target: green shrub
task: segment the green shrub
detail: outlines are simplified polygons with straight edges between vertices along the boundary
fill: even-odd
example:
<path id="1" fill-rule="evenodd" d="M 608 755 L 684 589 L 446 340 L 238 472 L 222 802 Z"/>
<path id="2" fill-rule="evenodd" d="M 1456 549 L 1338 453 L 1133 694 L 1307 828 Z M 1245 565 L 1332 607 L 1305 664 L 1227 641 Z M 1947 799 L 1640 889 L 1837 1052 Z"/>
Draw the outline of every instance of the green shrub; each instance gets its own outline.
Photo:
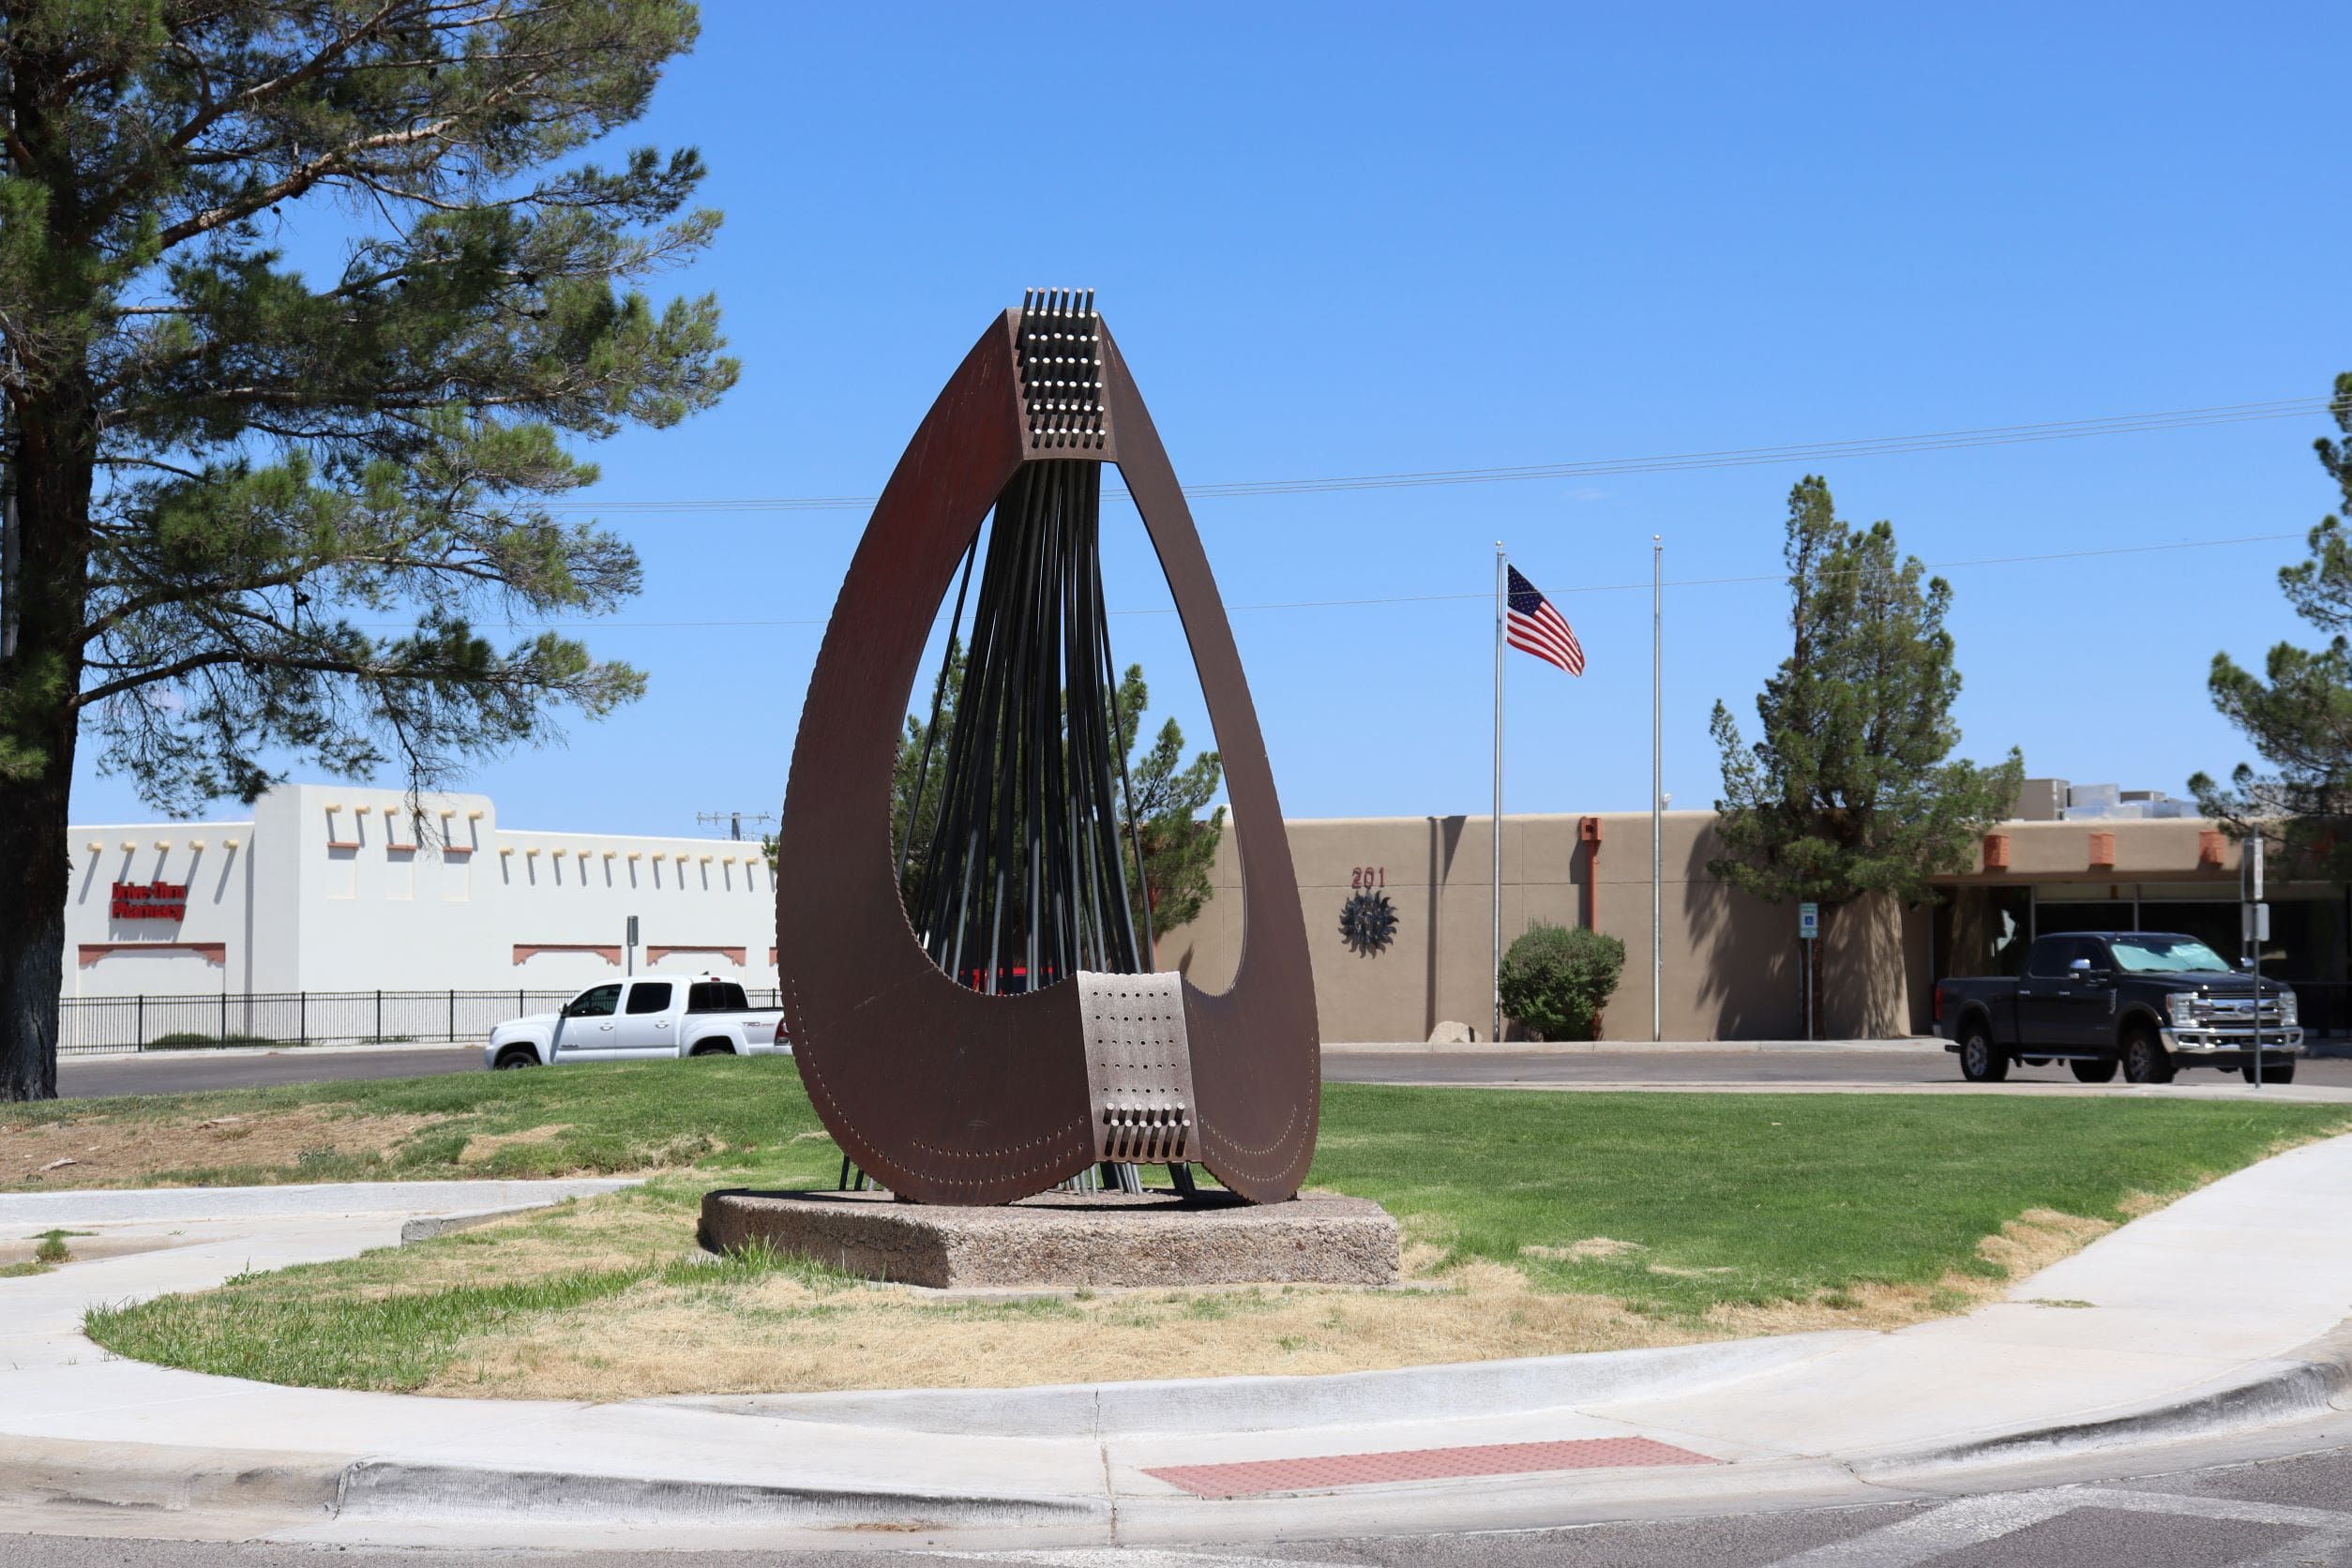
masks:
<path id="1" fill-rule="evenodd" d="M 1621 941 L 1590 929 L 1537 923 L 1511 944 L 1500 971 L 1500 999 L 1505 1015 L 1545 1041 L 1592 1039 L 1598 1012 L 1618 986 L 1626 953 Z"/>

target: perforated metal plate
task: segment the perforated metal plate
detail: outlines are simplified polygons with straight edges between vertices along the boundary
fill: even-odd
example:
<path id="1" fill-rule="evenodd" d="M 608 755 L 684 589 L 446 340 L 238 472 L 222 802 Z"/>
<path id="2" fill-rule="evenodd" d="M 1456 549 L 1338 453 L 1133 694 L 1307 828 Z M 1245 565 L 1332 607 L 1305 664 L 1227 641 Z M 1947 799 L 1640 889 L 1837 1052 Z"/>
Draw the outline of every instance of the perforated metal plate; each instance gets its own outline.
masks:
<path id="1" fill-rule="evenodd" d="M 1091 1119 L 1096 1160 L 1128 1163 L 1183 1163 L 1197 1158 L 1192 1147 L 1196 1105 L 1180 972 L 1128 974 L 1080 972 L 1078 980 L 1090 1094 Z"/>

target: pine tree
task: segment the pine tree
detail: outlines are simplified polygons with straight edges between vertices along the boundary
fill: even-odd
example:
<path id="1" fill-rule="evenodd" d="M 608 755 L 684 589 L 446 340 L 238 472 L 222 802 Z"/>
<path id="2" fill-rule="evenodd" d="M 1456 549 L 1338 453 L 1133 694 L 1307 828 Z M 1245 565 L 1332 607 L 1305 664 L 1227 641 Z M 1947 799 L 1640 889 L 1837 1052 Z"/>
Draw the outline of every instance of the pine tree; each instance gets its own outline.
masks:
<path id="1" fill-rule="evenodd" d="M 2013 807 L 2022 782 L 2023 760 L 2013 748 L 2006 761 L 1990 769 L 1949 757 L 1959 737 L 1950 711 L 1960 688 L 1952 640 L 1944 626 L 1952 590 L 1898 550 L 1890 521 L 1857 530 L 1838 520 L 1826 481 L 1807 475 L 1790 491 L 1785 551 L 1792 599 L 1793 649 L 1756 701 L 1762 737 L 1747 746 L 1729 710 L 1719 700 L 1711 716 L 1726 784 L 1717 827 L 1728 853 L 1709 865 L 1711 875 L 1769 901 L 1815 900 L 1830 911 L 1864 894 L 1879 893 L 1912 901 L 1927 896 L 1931 876 L 1969 867 L 1976 837 Z"/>
<path id="2" fill-rule="evenodd" d="M 2282 641 L 2270 649 L 2262 676 L 2242 669 L 2224 652 L 2214 655 L 2208 688 L 2218 710 L 2239 729 L 2273 771 L 2266 774 L 2244 762 L 2235 768 L 2228 790 L 2202 772 L 2187 781 L 2203 812 L 2250 833 L 2256 822 L 2270 822 L 2296 867 L 2305 874 L 2339 878 L 2352 872 L 2352 543 L 2344 520 L 2352 515 L 2352 372 L 2336 378 L 2331 410 L 2344 442 L 2322 437 L 2314 443 L 2319 461 L 2338 489 L 2340 510 L 2324 518 L 2308 535 L 2309 558 L 2280 571 L 2281 586 L 2296 612 L 2329 640 L 2315 651 Z"/>
<path id="3" fill-rule="evenodd" d="M 640 115 L 666 63 L 692 43 L 696 11 L 681 0 L 8 0 L 0 7 L 0 109 L 7 116 L 0 188 L 0 387 L 6 398 L 7 549 L 0 558 L 0 1100 L 53 1095 L 68 863 L 68 787 L 84 731 L 153 805 L 179 811 L 211 796 L 256 797 L 294 760 L 347 776 L 397 766 L 415 788 L 443 781 L 463 759 L 550 738 L 563 711 L 595 717 L 641 694 L 642 675 L 550 631 L 498 646 L 475 620 L 598 613 L 638 589 L 636 554 L 610 532 L 555 520 L 549 502 L 596 476 L 565 442 L 671 423 L 714 401 L 734 378 L 708 297 L 653 305 L 634 285 L 704 248 L 719 219 L 688 204 L 703 172 L 698 154 L 638 149 L 605 167 L 583 149 Z"/>
<path id="4" fill-rule="evenodd" d="M 1130 773 L 1135 830 L 1141 846 L 1145 887 L 1139 892 L 1138 918 L 1148 910 L 1150 928 L 1156 936 L 1197 918 L 1211 894 L 1211 873 L 1225 822 L 1226 807 L 1208 806 L 1221 786 L 1221 760 L 1217 752 L 1201 751 L 1187 764 L 1183 760 L 1185 737 L 1172 716 L 1161 726 L 1149 750 L 1134 756 Z M 1150 695 L 1139 665 L 1128 667 L 1118 696 L 1123 748 L 1132 753 Z"/>

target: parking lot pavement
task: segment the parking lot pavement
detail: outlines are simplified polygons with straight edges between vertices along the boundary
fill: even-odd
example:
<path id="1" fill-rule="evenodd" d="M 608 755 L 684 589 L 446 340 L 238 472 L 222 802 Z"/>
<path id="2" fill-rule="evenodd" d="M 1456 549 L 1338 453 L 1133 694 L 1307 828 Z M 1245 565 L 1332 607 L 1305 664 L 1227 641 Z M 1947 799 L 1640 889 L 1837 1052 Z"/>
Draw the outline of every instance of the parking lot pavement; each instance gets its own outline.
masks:
<path id="1" fill-rule="evenodd" d="M 482 1046 L 467 1043 L 407 1048 L 299 1048 L 275 1051 L 178 1051 L 66 1059 L 58 1065 L 60 1096 L 73 1098 L 143 1093 L 171 1093 L 307 1082 L 431 1076 L 482 1068 Z"/>

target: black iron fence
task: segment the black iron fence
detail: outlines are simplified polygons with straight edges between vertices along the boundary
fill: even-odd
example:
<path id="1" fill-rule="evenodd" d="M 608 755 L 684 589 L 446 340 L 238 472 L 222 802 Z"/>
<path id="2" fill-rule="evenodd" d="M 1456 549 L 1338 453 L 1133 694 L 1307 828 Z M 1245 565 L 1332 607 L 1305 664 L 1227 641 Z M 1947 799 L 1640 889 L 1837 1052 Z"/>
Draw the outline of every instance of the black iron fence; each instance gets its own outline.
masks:
<path id="1" fill-rule="evenodd" d="M 313 991 L 64 998 L 60 1003 L 59 1054 L 66 1057 L 233 1047 L 457 1041 L 486 1042 L 490 1028 L 524 1014 L 552 1011 L 577 993 L 578 987 L 562 989 Z M 780 993 L 773 988 L 746 992 L 754 1007 L 780 1005 Z"/>

